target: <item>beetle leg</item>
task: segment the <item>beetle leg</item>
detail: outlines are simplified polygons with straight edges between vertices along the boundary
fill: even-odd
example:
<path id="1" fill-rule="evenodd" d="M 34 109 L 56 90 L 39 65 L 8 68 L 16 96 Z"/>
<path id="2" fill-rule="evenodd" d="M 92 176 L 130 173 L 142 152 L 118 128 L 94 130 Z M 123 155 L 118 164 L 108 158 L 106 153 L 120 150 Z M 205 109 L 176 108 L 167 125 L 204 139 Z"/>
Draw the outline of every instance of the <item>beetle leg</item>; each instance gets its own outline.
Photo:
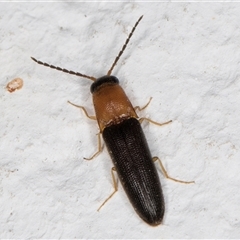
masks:
<path id="1" fill-rule="evenodd" d="M 140 118 L 139 121 L 141 123 L 145 120 L 159 126 L 165 125 L 172 122 L 172 120 L 162 123 L 159 123 L 152 120 L 148 118 L 142 117 L 144 118 Z"/>
<path id="2" fill-rule="evenodd" d="M 162 171 L 165 177 L 172 180 L 176 182 L 188 184 L 193 183 L 195 183 L 195 181 L 184 181 L 173 178 L 169 176 L 161 161 L 158 157 L 153 157 L 152 159 L 154 162 L 158 160 Z"/>
<path id="3" fill-rule="evenodd" d="M 90 158 L 86 158 L 84 157 L 85 160 L 91 160 L 95 157 L 102 152 L 103 148 L 103 144 L 102 146 L 101 141 L 100 133 L 101 135 L 100 131 L 97 135 L 98 135 L 98 148 L 97 152 L 93 154 Z"/>
<path id="4" fill-rule="evenodd" d="M 98 209 L 97 211 L 99 211 L 108 200 L 118 191 L 118 184 L 113 172 L 114 171 L 116 171 L 114 166 L 111 170 L 112 180 L 113 180 L 114 190 L 112 194 L 111 192 L 111 194 L 101 205 Z"/>
<path id="5" fill-rule="evenodd" d="M 102 143 L 101 145 L 101 140 L 100 133 L 96 134 L 98 135 L 98 151 L 89 158 L 86 158 L 84 157 L 85 160 L 91 160 L 95 157 L 100 153 L 102 152 L 103 148 Z M 93 120 L 96 120 L 96 116 L 90 116 L 87 111 L 83 106 L 81 106 L 74 104 L 69 101 L 68 102 L 68 103 L 74 106 L 82 109 L 87 117 Z"/>
<path id="6" fill-rule="evenodd" d="M 68 102 L 68 103 L 74 106 L 82 109 L 87 117 L 93 120 L 96 120 L 96 116 L 90 116 L 87 111 L 83 106 L 81 106 L 74 104 L 69 101 Z"/>
<path id="7" fill-rule="evenodd" d="M 142 117 L 144 118 L 140 118 L 139 121 L 141 123 L 145 120 L 159 126 L 161 126 L 172 122 L 172 120 L 169 121 L 164 123 L 159 123 L 152 120 L 148 118 Z M 138 106 L 134 107 L 134 110 L 138 110 L 141 111 L 145 109 L 150 103 L 152 99 L 152 97 L 150 97 L 150 98 L 146 105 L 142 107 L 142 108 Z"/>
<path id="8" fill-rule="evenodd" d="M 133 108 L 135 109 L 134 110 L 142 111 L 143 110 L 146 108 L 147 108 L 147 107 L 150 103 L 152 99 L 152 97 L 150 97 L 150 98 L 146 105 L 142 107 L 137 106 Z"/>

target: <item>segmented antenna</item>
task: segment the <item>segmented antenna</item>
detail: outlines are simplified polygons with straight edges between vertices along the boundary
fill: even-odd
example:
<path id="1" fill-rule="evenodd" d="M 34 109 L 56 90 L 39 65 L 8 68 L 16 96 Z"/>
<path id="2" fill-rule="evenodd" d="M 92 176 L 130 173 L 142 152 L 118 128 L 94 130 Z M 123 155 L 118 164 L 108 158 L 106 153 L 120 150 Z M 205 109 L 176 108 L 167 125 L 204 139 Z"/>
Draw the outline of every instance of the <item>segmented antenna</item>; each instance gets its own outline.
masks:
<path id="1" fill-rule="evenodd" d="M 32 57 L 31 58 L 32 60 L 41 65 L 52 68 L 53 69 L 64 72 L 70 74 L 86 78 L 91 80 L 94 81 L 96 80 L 96 78 L 91 76 L 85 75 L 81 73 L 72 71 L 70 70 L 65 69 L 52 65 L 51 65 L 47 63 L 42 62 Z"/>
<path id="2" fill-rule="evenodd" d="M 123 53 L 125 49 L 126 48 L 128 43 L 134 32 L 137 26 L 143 17 L 143 15 L 142 15 L 135 24 L 133 28 L 126 41 L 121 50 L 116 58 L 107 74 L 108 76 L 112 74 L 111 73 L 113 69 L 117 63 L 119 59 Z"/>
<path id="3" fill-rule="evenodd" d="M 31 57 L 32 60 L 41 65 L 52 68 L 53 69 L 64 72 L 70 74 L 78 76 L 89 79 L 93 81 L 97 81 L 95 80 L 98 79 L 92 76 L 90 76 L 77 72 L 76 72 L 62 68 L 61 68 L 57 66 L 51 65 L 49 64 L 38 60 L 33 57 Z M 111 75 L 113 69 L 117 63 L 127 46 L 136 28 L 143 17 L 143 15 L 142 15 L 135 24 L 131 32 L 125 42 L 122 48 L 112 65 L 107 74 L 108 76 Z"/>

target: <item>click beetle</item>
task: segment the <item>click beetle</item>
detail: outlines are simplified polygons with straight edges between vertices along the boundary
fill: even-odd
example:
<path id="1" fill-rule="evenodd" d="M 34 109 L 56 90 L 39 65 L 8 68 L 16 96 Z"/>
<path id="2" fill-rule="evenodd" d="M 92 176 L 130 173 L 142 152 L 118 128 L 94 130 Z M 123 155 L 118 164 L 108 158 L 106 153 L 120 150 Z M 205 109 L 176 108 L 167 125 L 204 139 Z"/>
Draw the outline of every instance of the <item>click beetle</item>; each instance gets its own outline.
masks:
<path id="1" fill-rule="evenodd" d="M 61 71 L 89 79 L 93 81 L 90 90 L 92 94 L 94 109 L 97 116 L 90 116 L 84 107 L 71 104 L 82 109 L 88 118 L 97 120 L 100 131 L 98 135 L 99 143 L 99 149 L 90 159 L 94 157 L 102 151 L 100 133 L 103 138 L 113 162 L 114 167 L 112 171 L 115 191 L 110 196 L 101 206 L 117 191 L 117 184 L 113 172 L 116 171 L 122 185 L 133 207 L 138 215 L 148 224 L 154 226 L 158 225 L 162 222 L 165 210 L 164 199 L 160 181 L 156 168 L 154 164 L 154 160 L 160 160 L 156 157 L 152 158 L 147 142 L 140 123 L 144 120 L 151 122 L 158 125 L 163 125 L 172 121 L 160 124 L 153 121 L 147 118 L 139 118 L 135 111 L 144 109 L 149 103 L 143 108 L 136 107 L 134 108 L 119 83 L 119 81 L 116 77 L 111 75 L 112 71 L 126 47 L 136 28 L 143 16 L 141 16 L 135 24 L 133 28 L 107 74 L 107 75 L 97 78 L 51 65 L 40 61 L 32 57 L 32 59 L 39 64 Z M 186 183 L 193 183 L 191 182 L 186 182 L 174 179 L 168 176 L 166 171 L 160 161 L 164 175 L 169 178 L 176 181 Z"/>

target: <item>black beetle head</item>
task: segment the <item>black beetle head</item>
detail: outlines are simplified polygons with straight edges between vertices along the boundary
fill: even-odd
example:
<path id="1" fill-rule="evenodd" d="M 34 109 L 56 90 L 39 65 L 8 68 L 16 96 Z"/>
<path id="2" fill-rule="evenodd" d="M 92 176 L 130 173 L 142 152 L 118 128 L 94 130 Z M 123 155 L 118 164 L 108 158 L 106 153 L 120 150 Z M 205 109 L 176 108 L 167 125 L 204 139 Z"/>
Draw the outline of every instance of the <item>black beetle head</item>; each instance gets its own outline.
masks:
<path id="1" fill-rule="evenodd" d="M 90 89 L 91 93 L 95 92 L 100 87 L 106 84 L 108 85 L 109 84 L 116 85 L 114 84 L 119 84 L 119 80 L 114 76 L 110 76 L 106 75 L 104 76 L 99 78 L 95 80 L 93 84 L 92 84 Z"/>

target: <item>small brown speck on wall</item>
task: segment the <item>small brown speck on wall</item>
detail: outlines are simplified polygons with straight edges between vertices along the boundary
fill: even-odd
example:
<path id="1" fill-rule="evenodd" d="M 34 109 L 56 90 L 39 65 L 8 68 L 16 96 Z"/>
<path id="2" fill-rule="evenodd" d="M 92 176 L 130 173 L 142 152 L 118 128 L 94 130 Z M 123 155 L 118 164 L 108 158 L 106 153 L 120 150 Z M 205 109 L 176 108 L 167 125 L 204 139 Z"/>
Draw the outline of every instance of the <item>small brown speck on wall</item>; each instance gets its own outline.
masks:
<path id="1" fill-rule="evenodd" d="M 16 78 L 14 79 L 7 84 L 6 89 L 10 92 L 15 92 L 13 91 L 18 90 L 22 88 L 23 84 L 23 80 L 20 78 Z"/>

